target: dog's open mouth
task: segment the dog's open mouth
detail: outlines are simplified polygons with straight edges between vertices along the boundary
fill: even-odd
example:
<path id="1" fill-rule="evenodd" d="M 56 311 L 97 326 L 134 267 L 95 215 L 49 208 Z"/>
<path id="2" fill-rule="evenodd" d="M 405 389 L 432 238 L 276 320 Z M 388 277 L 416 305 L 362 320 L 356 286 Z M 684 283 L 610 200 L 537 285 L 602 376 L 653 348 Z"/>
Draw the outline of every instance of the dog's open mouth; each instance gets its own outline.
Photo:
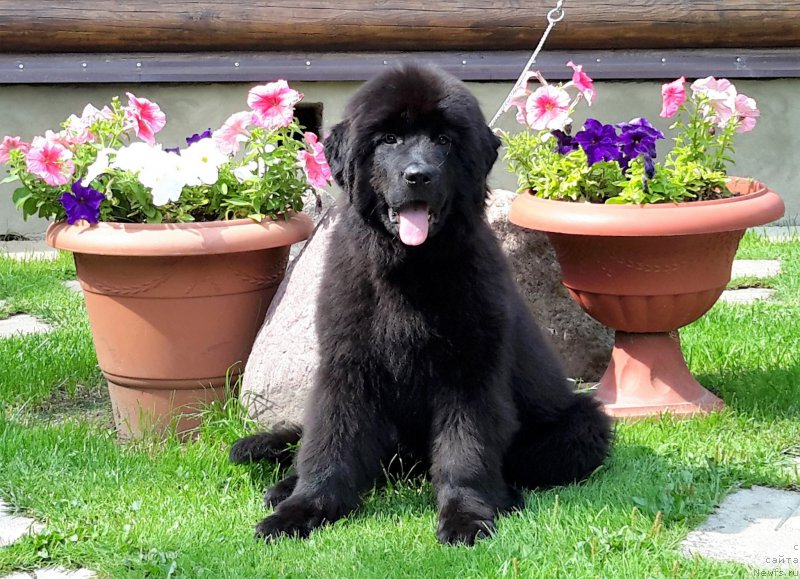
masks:
<path id="1" fill-rule="evenodd" d="M 426 202 L 411 202 L 397 209 L 389 207 L 388 212 L 390 222 L 397 225 L 400 239 L 405 245 L 414 246 L 420 245 L 425 242 L 428 236 L 430 225 L 434 224 L 438 221 L 438 217 L 429 207 Z"/>

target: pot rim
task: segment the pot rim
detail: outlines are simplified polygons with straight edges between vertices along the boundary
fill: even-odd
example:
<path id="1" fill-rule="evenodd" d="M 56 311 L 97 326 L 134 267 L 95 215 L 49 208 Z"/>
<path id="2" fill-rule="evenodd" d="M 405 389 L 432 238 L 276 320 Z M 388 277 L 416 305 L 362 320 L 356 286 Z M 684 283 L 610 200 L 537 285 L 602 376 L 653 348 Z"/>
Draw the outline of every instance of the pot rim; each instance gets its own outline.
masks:
<path id="1" fill-rule="evenodd" d="M 640 205 L 619 205 L 571 202 L 538 198 L 529 193 L 518 194 L 513 202 L 508 219 L 517 226 L 551 233 L 603 236 L 667 236 L 742 230 L 754 226 L 767 224 L 783 216 L 785 210 L 783 201 L 778 194 L 757 180 L 731 177 L 728 182 L 728 188 L 738 195 L 728 198 L 705 201 Z"/>
<path id="2" fill-rule="evenodd" d="M 287 219 L 265 219 L 259 223 L 248 218 L 232 220 L 168 224 L 155 224 L 104 222 L 92 224 L 83 221 L 70 225 L 64 222 L 52 223 L 47 229 L 45 240 L 52 247 L 77 253 L 100 255 L 135 256 L 181 256 L 234 253 L 266 249 L 289 245 L 307 239 L 315 226 L 310 217 L 303 213 L 294 213 Z"/>

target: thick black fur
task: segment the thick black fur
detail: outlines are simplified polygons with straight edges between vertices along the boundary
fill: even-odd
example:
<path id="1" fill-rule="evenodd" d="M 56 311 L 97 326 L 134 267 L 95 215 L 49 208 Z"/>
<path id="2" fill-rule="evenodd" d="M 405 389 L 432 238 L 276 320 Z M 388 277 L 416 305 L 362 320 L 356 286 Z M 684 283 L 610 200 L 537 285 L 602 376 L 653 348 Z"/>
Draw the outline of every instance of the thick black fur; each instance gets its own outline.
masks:
<path id="1" fill-rule="evenodd" d="M 305 536 L 321 524 L 339 519 L 358 507 L 362 494 L 372 488 L 393 456 L 400 455 L 406 464 L 421 463 L 430 473 L 439 510 L 438 539 L 444 543 L 467 543 L 494 532 L 495 514 L 523 506 L 520 489 L 563 484 L 586 478 L 606 458 L 611 438 L 611 423 L 591 397 L 574 393 L 514 284 L 509 266 L 484 216 L 488 174 L 496 159 L 499 142 L 486 125 L 476 99 L 458 79 L 426 66 L 409 65 L 385 73 L 364 85 L 350 101 L 343 121 L 334 127 L 324 146 L 336 180 L 346 193 L 327 256 L 317 322 L 322 359 L 304 418 L 304 431 L 293 475 L 268 491 L 266 499 L 276 510 L 256 527 L 257 535 L 268 539 L 286 535 Z M 415 247 L 401 242 L 389 210 L 424 201 L 433 215 L 428 240 Z M 230 454 L 234 461 L 285 457 L 286 429 L 237 441 Z"/>

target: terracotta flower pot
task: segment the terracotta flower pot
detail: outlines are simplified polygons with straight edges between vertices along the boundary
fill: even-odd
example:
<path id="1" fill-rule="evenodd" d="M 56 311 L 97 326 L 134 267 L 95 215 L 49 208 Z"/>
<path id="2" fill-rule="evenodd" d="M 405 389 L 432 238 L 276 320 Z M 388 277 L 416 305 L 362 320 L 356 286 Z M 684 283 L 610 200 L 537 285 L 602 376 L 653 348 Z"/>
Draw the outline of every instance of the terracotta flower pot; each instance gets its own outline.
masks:
<path id="1" fill-rule="evenodd" d="M 609 366 L 602 378 L 596 394 L 612 416 L 642 416 L 668 411 L 678 414 L 704 412 L 723 407 L 722 401 L 699 384 L 690 373 L 680 348 L 677 330 L 701 317 L 717 300 L 730 280 L 732 262 L 745 228 L 770 222 L 784 215 L 784 205 L 779 196 L 759 182 L 732 177 L 728 187 L 738 196 L 710 201 L 635 206 L 574 203 L 541 199 L 529 194 L 521 194 L 514 201 L 509 217 L 512 223 L 547 233 L 561 264 L 563 283 L 582 308 L 600 322 L 616 330 L 615 344 Z"/>
<path id="2" fill-rule="evenodd" d="M 234 379 L 241 373 L 271 300 L 285 273 L 290 245 L 307 238 L 314 226 L 307 215 L 299 214 L 288 220 L 256 222 L 244 220 L 168 225 L 101 223 L 95 225 L 55 223 L 48 228 L 46 239 L 51 246 L 73 252 L 79 280 L 84 293 L 99 364 L 108 383 L 117 429 L 121 437 L 138 436 L 145 430 L 164 428 L 175 418 L 179 434 L 197 426 L 197 420 L 189 416 L 198 404 L 222 398 L 227 375 Z"/>

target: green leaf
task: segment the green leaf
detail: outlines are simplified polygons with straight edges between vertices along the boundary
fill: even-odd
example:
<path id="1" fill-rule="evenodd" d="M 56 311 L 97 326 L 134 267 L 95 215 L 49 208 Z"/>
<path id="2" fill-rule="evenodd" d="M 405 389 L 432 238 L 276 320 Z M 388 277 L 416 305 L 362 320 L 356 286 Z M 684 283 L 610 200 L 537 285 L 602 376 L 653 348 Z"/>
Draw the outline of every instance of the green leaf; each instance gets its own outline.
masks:
<path id="1" fill-rule="evenodd" d="M 26 218 L 30 215 L 34 214 L 39 206 L 37 204 L 37 200 L 31 196 L 28 196 L 22 203 L 21 207 L 23 214 L 24 218 Z"/>
<path id="2" fill-rule="evenodd" d="M 237 207 L 251 207 L 252 203 L 248 201 L 240 199 L 233 198 L 225 201 L 227 205 L 231 205 Z"/>
<path id="3" fill-rule="evenodd" d="M 0 180 L 0 184 L 3 184 L 13 182 L 19 180 L 19 177 L 15 175 L 11 174 Z"/>
<path id="4" fill-rule="evenodd" d="M 28 188 L 23 186 L 16 189 L 12 194 L 12 201 L 17 208 L 19 209 L 26 200 L 32 196 L 32 192 Z"/>

